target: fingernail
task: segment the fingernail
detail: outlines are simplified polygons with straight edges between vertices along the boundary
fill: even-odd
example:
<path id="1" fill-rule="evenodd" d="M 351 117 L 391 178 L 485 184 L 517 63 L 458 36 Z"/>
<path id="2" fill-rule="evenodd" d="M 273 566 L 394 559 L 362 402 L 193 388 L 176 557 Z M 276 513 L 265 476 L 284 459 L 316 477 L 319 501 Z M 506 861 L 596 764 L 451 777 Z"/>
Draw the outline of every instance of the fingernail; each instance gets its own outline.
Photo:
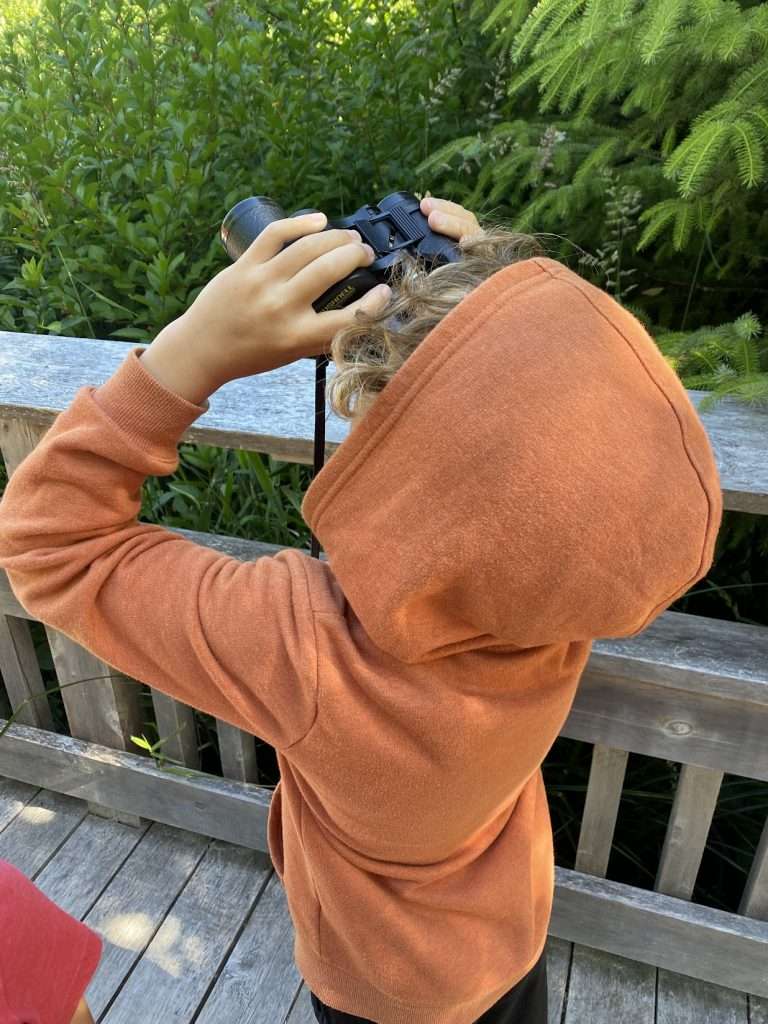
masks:
<path id="1" fill-rule="evenodd" d="M 312 223 L 321 223 L 325 222 L 326 218 L 324 213 L 320 212 L 320 213 L 311 214 L 309 218 Z"/>
<path id="2" fill-rule="evenodd" d="M 361 242 L 362 238 L 360 234 L 355 230 L 351 229 L 347 231 L 349 235 L 355 242 Z"/>
<path id="3" fill-rule="evenodd" d="M 392 294 L 392 290 L 387 284 L 381 284 L 375 290 L 375 294 L 381 298 L 388 297 Z"/>
<path id="4" fill-rule="evenodd" d="M 433 203 L 428 198 L 422 199 L 422 211 L 426 213 L 431 212 L 434 208 Z"/>
<path id="5" fill-rule="evenodd" d="M 366 243 L 364 243 L 362 247 L 366 253 L 369 257 L 373 258 L 375 254 L 371 246 Z"/>

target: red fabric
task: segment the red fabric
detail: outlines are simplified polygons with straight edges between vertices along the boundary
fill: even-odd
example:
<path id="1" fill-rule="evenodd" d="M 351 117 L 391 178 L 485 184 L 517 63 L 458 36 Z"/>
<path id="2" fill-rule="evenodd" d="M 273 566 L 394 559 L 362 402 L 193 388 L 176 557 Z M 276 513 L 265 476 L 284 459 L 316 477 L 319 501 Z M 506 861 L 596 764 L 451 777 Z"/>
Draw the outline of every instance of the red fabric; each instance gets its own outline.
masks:
<path id="1" fill-rule="evenodd" d="M 97 966 L 101 955 L 102 940 L 96 933 L 57 906 L 20 871 L 6 861 L 0 861 L 0 1024 L 69 1024 Z"/>

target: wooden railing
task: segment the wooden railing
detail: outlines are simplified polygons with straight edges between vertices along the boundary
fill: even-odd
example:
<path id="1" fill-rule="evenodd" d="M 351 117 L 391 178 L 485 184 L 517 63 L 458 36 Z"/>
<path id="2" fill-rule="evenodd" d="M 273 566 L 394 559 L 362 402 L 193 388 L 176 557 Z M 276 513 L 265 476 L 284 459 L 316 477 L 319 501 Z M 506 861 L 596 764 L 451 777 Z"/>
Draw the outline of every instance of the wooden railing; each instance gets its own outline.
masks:
<path id="1" fill-rule="evenodd" d="M 561 735 L 593 744 L 593 756 L 574 870 L 558 867 L 550 934 L 755 995 L 768 997 L 768 821 L 763 831 L 736 914 L 690 902 L 725 772 L 768 782 L 768 628 L 666 611 L 637 638 L 596 641 Z M 33 701 L 0 740 L 0 774 L 88 800 L 97 812 L 150 818 L 267 852 L 266 827 L 271 790 L 259 787 L 253 737 L 218 723 L 224 778 L 162 770 L 149 758 L 131 751 L 129 737 L 138 727 L 138 687 L 52 628 L 47 631 L 58 681 L 110 675 L 114 678 L 61 691 L 72 736 L 55 735 L 46 701 Z M 127 356 L 122 342 L 0 333 L 0 445 L 9 473 L 34 446 L 80 386 L 104 382 Z M 282 460 L 313 464 L 314 362 L 303 360 L 271 373 L 229 383 L 212 397 L 209 411 L 193 424 L 182 440 L 269 453 Z M 652 891 L 605 879 L 629 751 L 680 763 L 681 770 Z M 726 508 L 768 515 L 768 412 L 728 400 L 701 416 L 717 456 Z M 44 687 L 25 614 L 0 570 L 0 670 L 12 709 Z M 193 770 L 198 765 L 191 709 L 157 693 L 152 694 L 160 735 L 178 734 L 163 750 Z M 183 530 L 173 532 L 245 561 L 281 550 L 274 545 Z M 346 437 L 347 425 L 331 416 L 326 423 L 327 455 Z M 690 391 L 697 407 L 705 393 Z"/>

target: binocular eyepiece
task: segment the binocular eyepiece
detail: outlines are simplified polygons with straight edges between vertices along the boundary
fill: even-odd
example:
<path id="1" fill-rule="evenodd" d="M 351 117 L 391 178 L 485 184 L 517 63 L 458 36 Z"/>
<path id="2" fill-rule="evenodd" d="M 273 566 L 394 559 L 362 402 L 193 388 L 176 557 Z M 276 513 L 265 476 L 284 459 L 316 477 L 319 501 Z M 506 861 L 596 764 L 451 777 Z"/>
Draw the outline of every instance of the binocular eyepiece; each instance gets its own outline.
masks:
<path id="1" fill-rule="evenodd" d="M 374 251 L 374 261 L 368 266 L 355 269 L 351 274 L 333 285 L 312 303 L 317 313 L 348 306 L 380 283 L 387 282 L 398 252 L 404 248 L 424 260 L 430 270 L 441 264 L 458 261 L 461 257 L 458 247 L 446 237 L 431 230 L 426 216 L 421 212 L 419 199 L 410 192 L 400 191 L 389 194 L 378 203 L 362 205 L 353 215 L 328 220 L 325 229 L 355 229 Z M 220 229 L 220 239 L 233 263 L 271 222 L 287 218 L 286 214 L 274 200 L 265 196 L 255 196 L 239 201 L 225 216 Z M 302 208 L 289 216 L 296 217 L 321 211 Z"/>

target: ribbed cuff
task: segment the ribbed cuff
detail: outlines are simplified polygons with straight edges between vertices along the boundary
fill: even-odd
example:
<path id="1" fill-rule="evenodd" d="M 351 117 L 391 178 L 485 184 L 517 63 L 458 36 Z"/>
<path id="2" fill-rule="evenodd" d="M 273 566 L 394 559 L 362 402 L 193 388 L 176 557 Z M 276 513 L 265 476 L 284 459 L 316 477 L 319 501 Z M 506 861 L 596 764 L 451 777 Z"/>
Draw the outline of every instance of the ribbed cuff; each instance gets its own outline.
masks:
<path id="1" fill-rule="evenodd" d="M 140 357 L 147 347 L 137 346 L 132 349 L 123 362 L 108 380 L 93 390 L 93 398 L 101 408 L 137 446 L 144 448 L 175 446 L 189 426 L 209 409 L 209 400 L 198 406 L 168 389 L 143 366 Z"/>

